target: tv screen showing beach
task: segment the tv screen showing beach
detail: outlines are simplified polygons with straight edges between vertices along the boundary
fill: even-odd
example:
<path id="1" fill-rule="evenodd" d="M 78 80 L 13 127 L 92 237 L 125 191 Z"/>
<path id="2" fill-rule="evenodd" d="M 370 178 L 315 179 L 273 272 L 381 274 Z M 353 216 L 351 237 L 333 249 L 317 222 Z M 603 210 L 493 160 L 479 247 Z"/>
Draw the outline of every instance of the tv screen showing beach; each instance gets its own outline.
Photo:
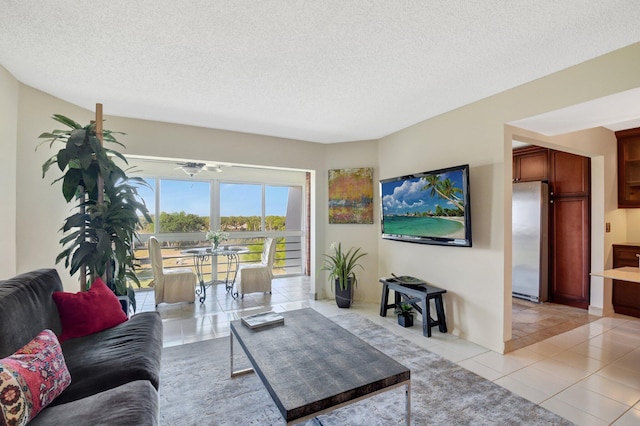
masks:
<path id="1" fill-rule="evenodd" d="M 457 167 L 380 181 L 383 238 L 397 239 L 415 242 L 452 245 L 470 246 L 471 242 L 469 217 L 468 166 Z"/>

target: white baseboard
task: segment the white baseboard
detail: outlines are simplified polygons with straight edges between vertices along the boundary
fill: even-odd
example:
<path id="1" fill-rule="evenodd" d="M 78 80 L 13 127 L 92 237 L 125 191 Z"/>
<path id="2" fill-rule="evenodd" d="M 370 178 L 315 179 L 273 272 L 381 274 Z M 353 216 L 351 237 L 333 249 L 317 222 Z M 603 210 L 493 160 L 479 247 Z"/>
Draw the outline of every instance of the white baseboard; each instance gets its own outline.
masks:
<path id="1" fill-rule="evenodd" d="M 597 316 L 602 317 L 604 316 L 602 308 L 591 306 L 589 306 L 588 311 L 589 315 L 593 315 Z"/>

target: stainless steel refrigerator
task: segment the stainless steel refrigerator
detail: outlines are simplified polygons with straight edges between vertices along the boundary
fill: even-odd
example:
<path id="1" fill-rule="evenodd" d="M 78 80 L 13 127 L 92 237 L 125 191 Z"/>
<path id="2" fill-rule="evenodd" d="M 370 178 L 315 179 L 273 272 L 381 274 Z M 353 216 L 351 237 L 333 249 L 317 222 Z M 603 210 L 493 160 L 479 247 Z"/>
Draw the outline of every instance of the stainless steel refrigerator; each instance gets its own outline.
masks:
<path id="1" fill-rule="evenodd" d="M 516 297 L 538 303 L 546 301 L 548 297 L 548 217 L 549 203 L 548 184 L 540 181 L 522 182 L 513 184 L 512 208 L 512 295 Z"/>

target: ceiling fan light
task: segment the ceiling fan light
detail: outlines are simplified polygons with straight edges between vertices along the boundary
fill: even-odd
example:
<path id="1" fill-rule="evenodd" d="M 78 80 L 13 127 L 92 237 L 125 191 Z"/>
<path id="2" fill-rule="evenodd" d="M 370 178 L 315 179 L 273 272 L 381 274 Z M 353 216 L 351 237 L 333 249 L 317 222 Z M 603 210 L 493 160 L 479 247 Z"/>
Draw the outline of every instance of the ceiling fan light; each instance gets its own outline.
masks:
<path id="1" fill-rule="evenodd" d="M 202 168 L 196 166 L 186 165 L 184 166 L 182 166 L 181 169 L 188 175 L 192 177 L 193 176 L 199 173 L 202 169 Z"/>

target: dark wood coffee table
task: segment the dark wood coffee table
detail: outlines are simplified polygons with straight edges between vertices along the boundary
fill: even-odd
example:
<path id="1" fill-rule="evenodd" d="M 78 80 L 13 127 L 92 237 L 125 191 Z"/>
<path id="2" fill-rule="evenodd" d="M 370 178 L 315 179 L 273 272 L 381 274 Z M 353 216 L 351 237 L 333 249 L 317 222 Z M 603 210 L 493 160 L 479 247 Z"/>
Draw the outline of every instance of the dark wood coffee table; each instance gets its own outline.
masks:
<path id="1" fill-rule="evenodd" d="M 253 371 L 257 373 L 276 404 L 287 424 L 302 422 L 318 415 L 400 386 L 405 386 L 406 400 L 406 424 L 410 425 L 410 370 L 314 310 L 309 308 L 281 313 L 285 319 L 284 324 L 253 330 L 242 324 L 240 320 L 231 321 L 230 348 L 231 377 Z M 238 341 L 253 368 L 234 372 L 233 361 L 234 339 Z"/>

